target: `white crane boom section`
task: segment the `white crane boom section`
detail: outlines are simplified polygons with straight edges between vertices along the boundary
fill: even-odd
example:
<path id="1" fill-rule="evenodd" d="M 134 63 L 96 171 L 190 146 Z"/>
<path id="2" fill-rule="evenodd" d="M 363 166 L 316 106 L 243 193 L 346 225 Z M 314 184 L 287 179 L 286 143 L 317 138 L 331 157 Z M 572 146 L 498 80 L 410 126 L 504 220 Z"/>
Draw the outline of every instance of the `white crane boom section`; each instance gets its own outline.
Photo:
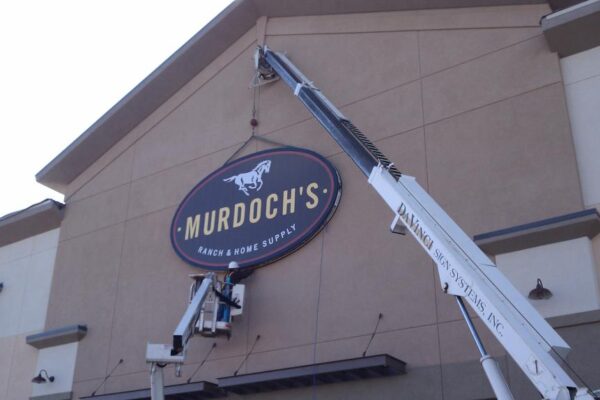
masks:
<path id="1" fill-rule="evenodd" d="M 397 182 L 383 167 L 375 167 L 369 179 L 370 183 L 437 265 L 441 283 L 446 293 L 463 297 L 546 399 L 570 399 L 569 388 L 576 388 L 576 384 L 565 372 L 557 361 L 555 352 L 564 358 L 570 349 L 567 344 L 512 285 L 496 267 L 493 263 L 421 187 L 413 177 L 402 175 Z"/>
<path id="2" fill-rule="evenodd" d="M 441 283 L 446 293 L 466 298 L 469 304 L 546 400 L 594 399 L 593 395 L 585 388 L 578 389 L 576 384 L 560 365 L 560 360 L 566 356 L 570 349 L 566 343 L 496 267 L 493 263 L 416 181 L 413 177 L 402 175 L 384 155 L 316 88 L 284 54 L 274 52 L 266 47 L 259 48 L 255 58 L 258 84 L 267 83 L 279 78 L 284 82 L 367 177 L 369 182 L 395 214 L 394 227 L 398 221 L 402 222 L 437 265 Z"/>

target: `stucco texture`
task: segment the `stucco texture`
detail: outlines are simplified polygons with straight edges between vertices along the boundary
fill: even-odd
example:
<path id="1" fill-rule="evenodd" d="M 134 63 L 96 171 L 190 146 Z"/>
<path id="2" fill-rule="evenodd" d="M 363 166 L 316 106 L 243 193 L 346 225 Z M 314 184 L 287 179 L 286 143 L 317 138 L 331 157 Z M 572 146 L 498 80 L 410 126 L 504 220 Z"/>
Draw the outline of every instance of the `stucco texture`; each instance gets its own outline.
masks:
<path id="1" fill-rule="evenodd" d="M 188 274 L 198 271 L 180 260 L 170 247 L 168 227 L 177 205 L 197 182 L 227 161 L 249 137 L 254 98 L 259 123 L 256 134 L 285 145 L 303 146 L 325 155 L 341 173 L 344 194 L 335 217 L 313 241 L 294 254 L 260 270 L 247 280 L 245 313 L 235 320 L 232 340 L 194 338 L 181 379 L 166 372 L 167 384 L 186 381 L 216 341 L 217 345 L 208 362 L 193 376 L 195 381 L 233 375 L 259 334 L 261 338 L 239 372 L 253 372 L 360 356 L 365 349 L 380 313 L 384 314 L 368 354 L 388 353 L 409 363 L 407 376 L 318 388 L 318 398 L 372 398 L 398 398 L 398 393 L 411 394 L 406 398 L 456 399 L 492 397 L 492 392 L 482 372 L 473 374 L 468 385 L 452 373 L 479 359 L 454 302 L 441 293 L 434 266 L 414 241 L 387 232 L 393 214 L 369 187 L 367 181 L 281 82 L 252 91 L 248 86 L 253 76 L 252 54 L 258 41 L 287 54 L 306 75 L 406 173 L 414 176 L 470 235 L 582 209 L 583 205 L 557 56 L 549 51 L 536 23 L 548 8 L 534 6 L 418 11 L 340 16 L 277 18 L 267 21 L 266 29 L 252 29 L 81 175 L 69 187 L 46 328 L 85 322 L 90 332 L 79 345 L 74 382 L 75 396 L 86 396 L 121 358 L 125 361 L 97 394 L 148 387 L 144 354 L 146 341 L 169 343 L 171 333 L 187 303 Z M 506 368 L 504 352 L 485 331 L 483 337 Z M 254 139 L 237 156 L 272 146 Z M 290 398 L 306 398 L 314 389 L 299 389 L 285 394 Z M 248 398 L 280 398 L 279 393 Z"/>

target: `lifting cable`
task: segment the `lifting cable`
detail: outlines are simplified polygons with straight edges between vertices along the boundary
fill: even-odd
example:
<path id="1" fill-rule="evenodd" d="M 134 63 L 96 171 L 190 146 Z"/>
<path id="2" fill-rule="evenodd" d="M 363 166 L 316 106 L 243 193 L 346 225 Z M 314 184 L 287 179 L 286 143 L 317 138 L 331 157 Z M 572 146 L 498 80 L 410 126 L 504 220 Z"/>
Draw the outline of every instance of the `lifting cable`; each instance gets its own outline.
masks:
<path id="1" fill-rule="evenodd" d="M 205 363 L 212 352 L 217 345 L 217 343 L 215 342 L 213 342 L 212 347 L 196 369 L 190 376 L 187 380 L 188 385 L 190 383 L 191 383 L 192 378 L 195 376 L 200 369 Z"/>
<path id="2" fill-rule="evenodd" d="M 263 142 L 273 146 L 282 147 L 296 147 L 290 145 L 279 142 L 256 134 L 256 128 L 259 123 L 259 111 L 258 107 L 260 103 L 260 86 L 254 86 L 253 88 L 251 116 L 250 123 L 251 129 L 251 133 L 249 138 L 241 144 L 241 146 L 222 164 L 225 165 L 231 161 L 236 158 L 236 157 L 251 141 L 255 140 Z"/>

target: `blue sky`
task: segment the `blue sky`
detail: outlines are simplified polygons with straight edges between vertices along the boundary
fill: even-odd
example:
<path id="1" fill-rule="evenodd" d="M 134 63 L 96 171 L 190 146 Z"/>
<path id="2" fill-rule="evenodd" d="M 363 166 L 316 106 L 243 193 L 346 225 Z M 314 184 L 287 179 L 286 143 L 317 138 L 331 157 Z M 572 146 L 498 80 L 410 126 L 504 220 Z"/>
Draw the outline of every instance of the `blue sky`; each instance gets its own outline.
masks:
<path id="1" fill-rule="evenodd" d="M 25 208 L 48 197 L 63 201 L 63 196 L 35 182 L 35 174 L 49 162 L 215 16 L 229 4 L 232 0 L 172 0 L 168 2 L 155 0 L 57 0 L 4 1 L 0 5 L 0 47 L 3 57 L 0 69 L 0 179 L 2 194 L 0 198 L 0 216 Z"/>

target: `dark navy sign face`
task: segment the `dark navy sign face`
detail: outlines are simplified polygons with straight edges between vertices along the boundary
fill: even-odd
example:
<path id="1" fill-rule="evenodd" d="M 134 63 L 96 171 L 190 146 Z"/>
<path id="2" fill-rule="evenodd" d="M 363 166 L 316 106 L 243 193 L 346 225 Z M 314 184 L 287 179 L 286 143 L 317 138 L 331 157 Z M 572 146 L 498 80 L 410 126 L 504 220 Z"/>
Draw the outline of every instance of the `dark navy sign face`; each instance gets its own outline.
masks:
<path id="1" fill-rule="evenodd" d="M 226 270 L 230 261 L 235 261 L 243 268 L 257 267 L 274 261 L 294 251 L 303 245 L 322 229 L 334 212 L 341 194 L 341 183 L 338 173 L 326 159 L 311 151 L 292 148 L 281 148 L 256 153 L 236 160 L 215 171 L 199 183 L 186 197 L 177 210 L 171 226 L 171 240 L 176 253 L 189 264 L 210 270 Z"/>

